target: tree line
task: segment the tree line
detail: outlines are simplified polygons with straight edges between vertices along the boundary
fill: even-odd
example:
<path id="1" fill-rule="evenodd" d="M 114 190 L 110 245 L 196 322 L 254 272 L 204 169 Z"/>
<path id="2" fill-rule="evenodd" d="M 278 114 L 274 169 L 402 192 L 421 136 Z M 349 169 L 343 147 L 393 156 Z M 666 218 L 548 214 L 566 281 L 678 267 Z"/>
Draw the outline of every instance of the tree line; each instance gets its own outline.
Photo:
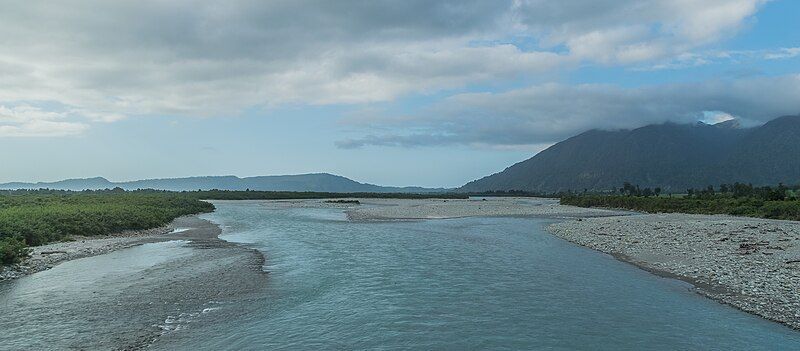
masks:
<path id="1" fill-rule="evenodd" d="M 620 189 L 619 193 L 605 194 L 590 193 L 576 194 L 571 193 L 560 196 L 561 204 L 585 207 L 597 207 L 623 209 L 653 213 L 729 214 L 730 215 L 789 220 L 800 220 L 800 198 L 797 191 L 798 187 L 788 187 L 784 185 L 755 187 L 750 184 L 735 183 L 731 184 L 723 184 L 718 187 L 709 186 L 703 189 L 688 189 L 687 194 L 659 196 L 660 191 L 644 189 L 626 182 Z"/>
<path id="2" fill-rule="evenodd" d="M 788 187 L 783 184 L 779 184 L 773 187 L 769 186 L 764 186 L 758 187 L 751 184 L 738 183 L 722 184 L 716 188 L 710 185 L 704 189 L 687 189 L 687 197 L 694 198 L 705 198 L 717 196 L 727 196 L 735 198 L 756 198 L 771 201 L 796 200 L 798 197 L 798 186 Z"/>

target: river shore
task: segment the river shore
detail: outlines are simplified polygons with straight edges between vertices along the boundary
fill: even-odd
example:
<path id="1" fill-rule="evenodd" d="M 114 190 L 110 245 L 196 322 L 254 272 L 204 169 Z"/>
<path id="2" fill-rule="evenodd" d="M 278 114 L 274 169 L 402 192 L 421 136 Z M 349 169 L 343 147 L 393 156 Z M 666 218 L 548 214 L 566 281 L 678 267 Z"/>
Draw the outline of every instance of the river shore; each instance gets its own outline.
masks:
<path id="1" fill-rule="evenodd" d="M 407 200 L 403 199 L 357 199 L 359 203 L 333 203 L 322 200 L 307 200 L 265 201 L 265 207 L 327 207 L 340 209 L 353 221 L 410 220 L 469 217 L 474 216 L 531 216 L 564 219 L 547 227 L 551 233 L 570 242 L 603 252 L 661 276 L 683 280 L 693 284 L 698 293 L 718 301 L 800 330 L 800 296 L 796 293 L 800 287 L 800 222 L 794 222 L 715 215 L 657 214 L 634 214 L 630 212 L 562 206 L 552 199 L 504 198 L 462 200 L 442 199 Z M 189 267 L 199 264 L 204 258 L 224 260 L 227 264 L 213 267 L 213 272 L 238 285 L 244 280 L 257 281 L 250 273 L 260 274 L 264 258 L 258 252 L 216 238 L 222 232 L 216 225 L 193 216 L 179 218 L 169 226 L 148 231 L 124 233 L 117 236 L 94 239 L 87 238 L 65 243 L 57 243 L 36 248 L 33 257 L 14 271 L 21 275 L 48 269 L 64 261 L 101 254 L 141 244 L 186 239 L 192 247 L 213 249 L 201 255 L 195 255 Z M 243 291 L 257 290 L 257 284 L 245 284 Z M 208 282 L 204 277 L 194 277 L 191 283 Z M 225 291 L 227 285 L 218 287 Z"/>
<path id="2" fill-rule="evenodd" d="M 170 240 L 175 240 L 164 236 L 175 230 L 174 222 L 169 225 L 152 229 L 133 231 L 128 231 L 100 237 L 73 237 L 71 241 L 67 241 L 32 247 L 30 256 L 20 263 L 7 266 L 0 266 L 0 281 L 15 279 L 28 275 L 46 270 L 66 261 L 103 254 L 122 249 L 146 243 Z"/>
<path id="3" fill-rule="evenodd" d="M 56 253 L 36 256 L 26 265 L 41 264 L 44 271 L 0 283 L 0 300 L 5 318 L 0 321 L 0 329 L 4 330 L 0 343 L 11 349 L 97 349 L 136 350 L 148 348 L 155 342 L 164 343 L 175 337 L 174 331 L 214 318 L 237 318 L 248 311 L 226 306 L 248 305 L 235 301 L 258 299 L 266 283 L 267 275 L 263 270 L 264 257 L 259 251 L 220 239 L 221 229 L 210 221 L 194 216 L 177 218 L 167 227 L 145 231 L 125 233 L 109 238 L 79 240 L 36 248 L 40 251 L 57 249 L 66 252 L 55 258 Z M 41 308 L 47 308 L 48 312 L 42 314 Z"/>
<path id="4" fill-rule="evenodd" d="M 796 294 L 800 287 L 800 223 L 796 222 L 714 215 L 662 214 L 649 214 L 623 217 L 593 218 L 555 223 L 548 228 L 552 233 L 574 243 L 607 253 L 657 274 L 684 280 L 693 284 L 700 294 L 763 317 L 800 330 L 800 295 Z"/>
<path id="5" fill-rule="evenodd" d="M 438 219 L 483 216 L 530 216 L 560 218 L 583 218 L 603 216 L 622 215 L 630 212 L 601 209 L 584 208 L 560 205 L 557 199 L 503 198 L 492 198 L 462 199 L 358 199 L 362 205 L 349 207 L 345 212 L 350 220 L 391 220 Z"/>
<path id="6" fill-rule="evenodd" d="M 718 215 L 662 214 L 644 214 L 558 205 L 558 200 L 536 199 L 491 198 L 486 201 L 465 200 L 361 200 L 366 206 L 354 206 L 346 211 L 350 220 L 371 220 L 452 218 L 472 216 L 540 216 L 566 219 L 548 227 L 549 232 L 568 241 L 606 253 L 658 275 L 690 282 L 700 294 L 750 313 L 781 323 L 800 330 L 800 253 L 800 222 L 772 220 Z"/>

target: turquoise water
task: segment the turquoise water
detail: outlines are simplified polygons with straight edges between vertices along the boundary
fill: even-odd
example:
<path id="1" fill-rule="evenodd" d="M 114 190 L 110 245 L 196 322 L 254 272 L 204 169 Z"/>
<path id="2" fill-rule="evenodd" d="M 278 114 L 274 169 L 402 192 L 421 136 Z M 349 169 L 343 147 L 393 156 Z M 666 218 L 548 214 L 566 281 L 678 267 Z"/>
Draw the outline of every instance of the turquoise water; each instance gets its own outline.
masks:
<path id="1" fill-rule="evenodd" d="M 660 278 L 597 252 L 576 246 L 547 234 L 543 229 L 554 220 L 529 218 L 470 218 L 446 220 L 348 223 L 340 209 L 281 208 L 256 202 L 216 202 L 218 211 L 205 216 L 224 227 L 223 238 L 255 248 L 265 253 L 268 275 L 263 292 L 236 297 L 212 296 L 199 283 L 211 286 L 214 282 L 203 278 L 218 261 L 208 261 L 209 252 L 180 241 L 144 245 L 98 256 L 67 262 L 47 271 L 0 284 L 0 350 L 116 349 L 121 345 L 147 345 L 159 333 L 150 349 L 168 350 L 800 350 L 800 333 L 698 296 L 684 282 Z"/>
<path id="2" fill-rule="evenodd" d="M 206 216 L 223 227 L 225 240 L 244 243 L 263 252 L 267 256 L 265 270 L 270 271 L 265 296 L 245 304 L 223 306 L 220 311 L 156 343 L 154 349 L 253 350 L 367 349 L 372 350 L 719 350 L 800 350 L 800 333 L 700 297 L 683 282 L 657 277 L 605 255 L 567 243 L 543 231 L 551 220 L 527 218 L 476 218 L 422 221 L 358 223 L 347 222 L 342 212 L 334 209 L 292 209 L 271 207 L 252 202 L 217 202 L 217 212 Z"/>
<path id="3" fill-rule="evenodd" d="M 185 240 L 146 244 L 97 256 L 65 262 L 51 269 L 12 281 L 0 283 L 0 350 L 59 350 L 112 349 L 118 346 L 122 335 L 129 336 L 141 332 L 143 328 L 162 321 L 148 320 L 154 313 L 143 313 L 153 308 L 154 284 L 161 285 L 166 281 L 157 268 L 172 265 L 193 254 L 193 250 L 186 246 Z"/>

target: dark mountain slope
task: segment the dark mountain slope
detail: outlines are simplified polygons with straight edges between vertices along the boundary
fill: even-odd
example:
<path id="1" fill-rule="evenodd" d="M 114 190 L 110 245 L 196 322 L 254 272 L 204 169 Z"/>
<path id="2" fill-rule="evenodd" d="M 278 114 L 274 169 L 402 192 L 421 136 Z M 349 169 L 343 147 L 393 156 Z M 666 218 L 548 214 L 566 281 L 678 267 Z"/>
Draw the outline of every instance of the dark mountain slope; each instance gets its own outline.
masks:
<path id="1" fill-rule="evenodd" d="M 660 187 L 668 191 L 681 192 L 688 188 L 696 188 L 724 182 L 751 182 L 755 184 L 800 183 L 800 116 L 778 118 L 758 128 L 742 129 L 734 122 L 724 122 L 716 125 L 698 124 L 694 125 L 666 124 L 648 126 L 632 130 L 608 131 L 589 131 L 556 144 L 531 158 L 516 164 L 503 171 L 466 184 L 459 191 L 521 190 L 541 192 L 596 190 L 610 190 L 627 181 L 645 187 Z"/>
<path id="2" fill-rule="evenodd" d="M 732 151 L 723 165 L 725 171 L 718 176 L 722 179 L 744 182 L 751 182 L 755 184 L 774 185 L 778 183 L 791 184 L 800 184 L 800 116 L 786 116 L 771 121 L 758 128 L 751 129 L 745 137 Z"/>

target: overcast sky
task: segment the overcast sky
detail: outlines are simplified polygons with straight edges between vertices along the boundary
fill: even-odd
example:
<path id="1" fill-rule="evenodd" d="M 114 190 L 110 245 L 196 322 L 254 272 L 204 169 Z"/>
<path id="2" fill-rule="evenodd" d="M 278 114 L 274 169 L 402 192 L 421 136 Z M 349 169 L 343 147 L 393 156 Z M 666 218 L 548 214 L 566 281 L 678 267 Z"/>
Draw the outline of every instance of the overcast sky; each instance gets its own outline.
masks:
<path id="1" fill-rule="evenodd" d="M 792 0 L 695 0 L 337 1 L 8 1 L 0 0 L 0 181 L 45 181 L 76 177 L 104 176 L 112 180 L 201 175 L 257 175 L 332 172 L 355 180 L 390 185 L 455 186 L 502 169 L 568 137 L 592 128 L 619 129 L 669 121 L 689 123 L 737 118 L 752 126 L 782 115 L 800 113 L 800 2 Z"/>

